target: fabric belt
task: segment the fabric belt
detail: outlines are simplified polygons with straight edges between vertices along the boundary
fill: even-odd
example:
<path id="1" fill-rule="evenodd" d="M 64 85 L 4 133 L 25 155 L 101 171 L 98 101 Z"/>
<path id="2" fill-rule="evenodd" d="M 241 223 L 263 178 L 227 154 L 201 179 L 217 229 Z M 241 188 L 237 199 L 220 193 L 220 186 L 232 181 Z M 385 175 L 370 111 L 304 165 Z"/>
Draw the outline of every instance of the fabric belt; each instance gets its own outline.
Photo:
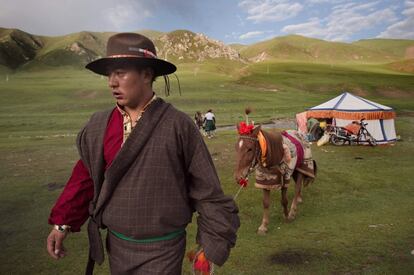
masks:
<path id="1" fill-rule="evenodd" d="M 185 233 L 185 229 L 180 229 L 167 234 L 161 236 L 148 238 L 142 239 L 135 239 L 127 236 L 115 231 L 108 229 L 108 231 L 120 239 L 136 243 L 151 243 L 161 241 L 170 240 L 175 238 Z"/>

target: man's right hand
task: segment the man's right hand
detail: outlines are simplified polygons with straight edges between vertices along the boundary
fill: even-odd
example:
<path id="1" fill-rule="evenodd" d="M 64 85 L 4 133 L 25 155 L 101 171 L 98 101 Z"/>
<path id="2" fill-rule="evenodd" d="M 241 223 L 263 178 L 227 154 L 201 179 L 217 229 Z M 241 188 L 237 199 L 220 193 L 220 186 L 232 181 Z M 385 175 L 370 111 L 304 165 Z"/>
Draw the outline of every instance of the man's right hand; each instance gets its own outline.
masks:
<path id="1" fill-rule="evenodd" d="M 50 256 L 55 259 L 57 260 L 64 257 L 66 255 L 66 251 L 63 245 L 63 241 L 66 237 L 68 233 L 67 231 L 63 232 L 60 232 L 55 229 L 52 229 L 48 237 L 47 238 L 47 250 Z"/>

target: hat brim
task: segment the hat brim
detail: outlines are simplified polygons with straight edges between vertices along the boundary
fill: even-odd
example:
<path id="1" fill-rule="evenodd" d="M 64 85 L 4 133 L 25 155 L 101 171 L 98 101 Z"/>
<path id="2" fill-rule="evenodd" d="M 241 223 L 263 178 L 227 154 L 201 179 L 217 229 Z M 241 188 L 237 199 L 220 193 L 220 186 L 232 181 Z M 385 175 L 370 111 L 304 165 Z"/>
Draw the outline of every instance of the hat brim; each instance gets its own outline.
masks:
<path id="1" fill-rule="evenodd" d="M 109 74 L 109 69 L 117 65 L 121 66 L 127 64 L 133 64 L 144 67 L 149 67 L 154 69 L 155 76 L 167 75 L 175 72 L 177 68 L 174 64 L 164 60 L 156 58 L 134 57 L 117 57 L 115 58 L 104 58 L 98 59 L 87 64 L 85 67 L 93 72 L 101 75 L 108 76 Z"/>

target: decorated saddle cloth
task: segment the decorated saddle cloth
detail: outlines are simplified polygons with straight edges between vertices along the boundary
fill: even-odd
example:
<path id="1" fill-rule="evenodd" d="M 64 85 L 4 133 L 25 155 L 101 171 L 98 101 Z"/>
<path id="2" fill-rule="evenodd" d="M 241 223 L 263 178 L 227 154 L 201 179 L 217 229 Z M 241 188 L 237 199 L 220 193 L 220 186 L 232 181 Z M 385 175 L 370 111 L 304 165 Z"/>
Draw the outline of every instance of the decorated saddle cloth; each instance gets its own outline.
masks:
<path id="1" fill-rule="evenodd" d="M 295 130 L 282 131 L 281 136 L 282 140 L 280 146 L 283 146 L 281 161 L 276 166 L 266 167 L 259 165 L 256 171 L 256 180 L 255 187 L 263 189 L 280 189 L 283 185 L 287 185 L 294 171 L 296 170 L 308 177 L 313 178 L 315 177 L 314 168 L 310 145 L 303 134 Z"/>
<path id="2" fill-rule="evenodd" d="M 294 170 L 297 170 L 306 176 L 313 178 L 315 177 L 314 170 L 314 165 L 310 145 L 303 134 L 295 130 L 289 130 L 282 132 L 284 146 L 288 148 L 291 156 L 290 162 L 288 157 L 284 156 L 284 159 L 281 166 L 285 179 L 289 180 L 292 174 Z"/>

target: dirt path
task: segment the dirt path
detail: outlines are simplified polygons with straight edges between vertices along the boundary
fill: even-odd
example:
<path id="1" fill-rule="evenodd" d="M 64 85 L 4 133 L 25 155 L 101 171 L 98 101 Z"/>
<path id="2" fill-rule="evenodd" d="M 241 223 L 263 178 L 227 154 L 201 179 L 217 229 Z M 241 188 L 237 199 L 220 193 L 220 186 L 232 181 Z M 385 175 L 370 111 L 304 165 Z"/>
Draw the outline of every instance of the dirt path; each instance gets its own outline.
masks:
<path id="1" fill-rule="evenodd" d="M 296 124 L 294 119 L 277 119 L 279 120 L 275 120 L 271 123 L 268 123 L 262 124 L 262 128 L 267 129 L 275 128 L 284 129 L 296 129 Z M 237 126 L 233 125 L 228 125 L 230 126 L 217 126 L 217 131 L 230 130 L 235 130 Z"/>

